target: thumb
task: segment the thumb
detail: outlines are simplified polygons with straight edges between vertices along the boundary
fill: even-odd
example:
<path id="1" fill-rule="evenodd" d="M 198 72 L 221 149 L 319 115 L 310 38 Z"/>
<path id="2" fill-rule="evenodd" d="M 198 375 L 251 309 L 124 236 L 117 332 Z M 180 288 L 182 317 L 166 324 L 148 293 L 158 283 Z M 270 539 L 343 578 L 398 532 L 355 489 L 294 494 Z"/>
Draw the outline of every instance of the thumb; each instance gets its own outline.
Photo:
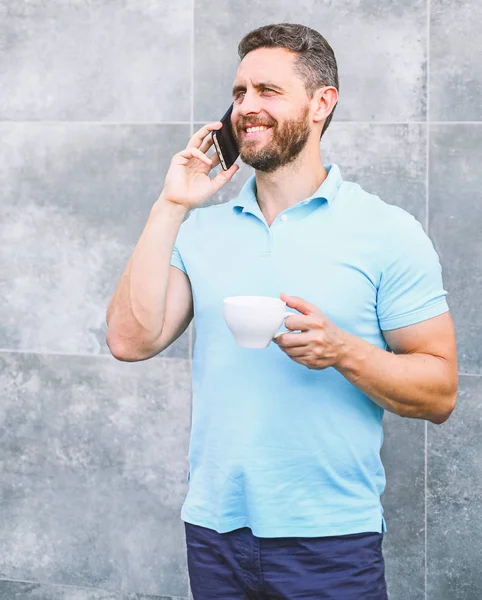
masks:
<path id="1" fill-rule="evenodd" d="M 293 296 L 289 296 L 283 293 L 279 296 L 289 307 L 297 310 L 301 313 L 305 315 L 311 315 L 318 312 L 318 308 L 301 298 Z"/>

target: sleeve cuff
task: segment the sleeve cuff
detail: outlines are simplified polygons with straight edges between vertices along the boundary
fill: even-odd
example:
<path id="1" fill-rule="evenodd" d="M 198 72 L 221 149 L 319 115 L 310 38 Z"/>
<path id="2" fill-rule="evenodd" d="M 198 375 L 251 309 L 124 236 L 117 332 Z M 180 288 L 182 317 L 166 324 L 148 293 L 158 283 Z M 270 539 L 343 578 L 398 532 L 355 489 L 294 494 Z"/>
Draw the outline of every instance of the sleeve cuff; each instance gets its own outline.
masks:
<path id="1" fill-rule="evenodd" d="M 407 314 L 379 321 L 380 327 L 382 331 L 391 330 L 415 324 L 443 314 L 449 311 L 448 305 L 445 299 L 425 308 L 408 313 Z"/>
<path id="2" fill-rule="evenodd" d="M 182 260 L 181 260 L 176 257 L 172 257 L 170 262 L 171 266 L 173 266 L 179 269 L 185 273 L 186 275 L 187 273 L 187 272 L 183 263 Z"/>

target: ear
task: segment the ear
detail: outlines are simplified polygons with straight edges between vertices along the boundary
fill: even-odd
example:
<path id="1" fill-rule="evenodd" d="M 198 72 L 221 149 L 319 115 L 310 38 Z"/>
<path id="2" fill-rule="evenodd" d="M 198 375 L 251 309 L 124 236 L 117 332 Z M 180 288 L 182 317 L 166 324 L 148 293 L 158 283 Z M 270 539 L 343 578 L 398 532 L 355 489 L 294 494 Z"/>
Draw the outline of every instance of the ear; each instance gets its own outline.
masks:
<path id="1" fill-rule="evenodd" d="M 314 122 L 324 121 L 331 113 L 338 100 L 338 90 L 334 87 L 330 86 L 320 88 L 315 91 L 313 96 L 312 103 L 314 103 L 315 109 L 312 117 Z"/>

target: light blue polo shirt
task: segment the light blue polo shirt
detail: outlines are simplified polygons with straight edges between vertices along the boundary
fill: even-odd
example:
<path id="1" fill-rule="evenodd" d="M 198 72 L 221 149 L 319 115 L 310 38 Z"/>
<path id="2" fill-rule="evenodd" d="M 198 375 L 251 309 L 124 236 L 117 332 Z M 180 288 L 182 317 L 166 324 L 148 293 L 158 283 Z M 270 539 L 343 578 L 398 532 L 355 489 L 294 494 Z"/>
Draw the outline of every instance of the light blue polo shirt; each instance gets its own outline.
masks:
<path id="1" fill-rule="evenodd" d="M 419 222 L 411 214 L 364 191 L 358 184 L 343 181 L 337 164 L 327 165 L 328 177 L 312 196 L 281 212 L 269 228 L 256 200 L 256 177 L 249 178 L 238 197 L 224 204 L 194 210 L 180 227 L 171 264 L 187 273 L 192 286 L 197 337 L 193 357 L 192 429 L 189 453 L 190 484 L 180 517 L 185 521 L 223 532 L 249 526 L 257 537 L 326 536 L 386 531 L 380 498 L 385 486 L 385 474 L 380 458 L 383 410 L 334 369 L 312 370 L 291 360 L 275 343 L 262 350 L 238 348 L 223 318 L 223 298 L 238 295 L 279 296 L 281 292 L 302 298 L 315 305 L 339 327 L 382 349 L 388 348 L 381 332 L 414 324 L 448 311 L 438 256 Z"/>

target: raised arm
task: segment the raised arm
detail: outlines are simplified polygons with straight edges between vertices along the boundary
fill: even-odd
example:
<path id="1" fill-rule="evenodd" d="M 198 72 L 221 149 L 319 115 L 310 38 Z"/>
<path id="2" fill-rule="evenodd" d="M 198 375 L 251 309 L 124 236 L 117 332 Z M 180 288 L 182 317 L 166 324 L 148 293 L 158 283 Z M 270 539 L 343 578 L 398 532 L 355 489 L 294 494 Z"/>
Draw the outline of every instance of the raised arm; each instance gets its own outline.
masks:
<path id="1" fill-rule="evenodd" d="M 221 122 L 206 125 L 194 134 L 185 149 L 174 156 L 167 174 L 163 191 L 151 210 L 146 226 L 121 277 L 107 310 L 106 318 L 108 327 L 106 342 L 113 356 L 122 361 L 138 361 L 150 358 L 168 347 L 188 326 L 193 316 L 192 292 L 188 276 L 170 264 L 173 250 L 180 227 L 189 210 L 198 207 L 227 183 L 238 169 L 237 164 L 211 179 L 208 174 L 220 161 L 215 153 L 209 157 L 205 154 L 212 144 L 211 131 L 221 128 Z"/>

